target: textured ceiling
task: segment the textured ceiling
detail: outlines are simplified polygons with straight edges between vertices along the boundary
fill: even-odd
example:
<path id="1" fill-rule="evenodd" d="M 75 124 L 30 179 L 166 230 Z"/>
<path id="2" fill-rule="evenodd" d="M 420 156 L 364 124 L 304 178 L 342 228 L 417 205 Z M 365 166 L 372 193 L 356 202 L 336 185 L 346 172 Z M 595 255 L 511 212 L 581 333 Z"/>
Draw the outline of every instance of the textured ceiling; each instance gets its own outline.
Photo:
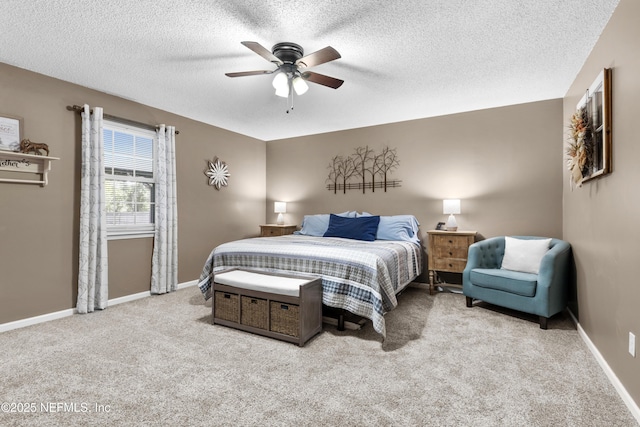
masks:
<path id="1" fill-rule="evenodd" d="M 271 140 L 563 97 L 602 31 L 619 0 L 368 0 L 287 0 L 212 1 L 202 0 L 108 0 L 100 3 L 83 0 L 4 0 L 0 29 L 0 62 L 52 76 L 263 140 Z M 299 43 L 308 54 L 329 45 L 339 51 L 343 58 L 310 69 L 346 81 L 338 90 L 310 83 L 308 93 L 294 99 L 295 110 L 286 115 L 287 101 L 274 95 L 270 75 L 228 78 L 223 73 L 276 68 L 239 42 L 255 40 L 270 50 L 273 44 L 284 41 Z"/>

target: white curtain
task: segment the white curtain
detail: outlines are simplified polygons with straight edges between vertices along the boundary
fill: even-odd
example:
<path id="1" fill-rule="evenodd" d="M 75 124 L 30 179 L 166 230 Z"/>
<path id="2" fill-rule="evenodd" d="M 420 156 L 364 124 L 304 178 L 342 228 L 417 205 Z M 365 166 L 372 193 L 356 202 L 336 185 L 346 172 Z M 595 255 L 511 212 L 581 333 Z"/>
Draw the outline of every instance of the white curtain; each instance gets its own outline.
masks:
<path id="1" fill-rule="evenodd" d="M 152 263 L 151 293 L 160 294 L 175 291 L 177 286 L 177 215 L 176 182 L 175 151 L 175 127 L 162 124 L 157 131 L 157 147 L 155 177 L 155 233 Z"/>
<path id="2" fill-rule="evenodd" d="M 99 107 L 94 108 L 92 114 L 89 106 L 85 104 L 82 114 L 82 143 L 81 178 L 79 264 L 77 310 L 80 313 L 92 312 L 96 309 L 103 309 L 107 307 L 108 295 L 108 276 L 107 243 L 104 184 L 103 131 L 103 110 Z"/>

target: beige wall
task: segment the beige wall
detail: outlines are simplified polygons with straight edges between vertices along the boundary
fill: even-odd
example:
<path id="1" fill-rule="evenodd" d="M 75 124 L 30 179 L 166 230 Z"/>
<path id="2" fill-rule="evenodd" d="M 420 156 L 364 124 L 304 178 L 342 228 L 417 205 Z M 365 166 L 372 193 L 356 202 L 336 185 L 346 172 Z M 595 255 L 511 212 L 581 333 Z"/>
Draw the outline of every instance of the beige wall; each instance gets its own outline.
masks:
<path id="1" fill-rule="evenodd" d="M 384 215 L 414 214 L 421 223 L 421 237 L 424 241 L 426 231 L 447 218 L 442 213 L 442 198 L 461 198 L 462 213 L 456 216 L 460 229 L 473 229 L 485 237 L 508 234 L 541 235 L 560 238 L 562 234 L 562 161 L 560 157 L 562 126 L 561 120 L 562 100 L 554 100 L 472 112 L 290 139 L 267 142 L 267 218 L 274 223 L 273 201 L 287 201 L 286 222 L 300 224 L 304 214 L 337 212 L 355 210 Z M 325 187 L 330 159 L 337 155 L 349 156 L 356 147 L 367 145 L 378 152 L 386 145 L 396 149 L 400 164 L 390 178 L 402 180 L 402 187 L 363 193 L 357 190 L 334 194 Z"/>
<path id="2" fill-rule="evenodd" d="M 48 144 L 59 161 L 54 163 L 48 187 L 0 183 L 0 323 L 75 307 L 77 271 L 79 159 L 79 116 L 65 110 L 66 105 L 87 103 L 104 107 L 106 113 L 150 124 L 165 123 L 175 125 L 181 132 L 177 139 L 179 232 L 179 281 L 195 280 L 211 248 L 225 241 L 255 235 L 259 222 L 274 222 L 273 200 L 288 201 L 287 222 L 300 224 L 304 214 L 350 210 L 367 211 L 384 215 L 411 213 L 421 221 L 421 236 L 442 219 L 441 199 L 453 197 L 462 199 L 462 214 L 457 216 L 462 229 L 475 229 L 485 237 L 506 234 L 533 234 L 564 238 L 573 244 L 576 263 L 580 324 L 636 402 L 640 402 L 640 357 L 632 358 L 626 351 L 629 330 L 640 339 L 640 322 L 635 305 L 640 295 L 635 266 L 639 253 L 633 221 L 640 216 L 640 202 L 634 193 L 640 174 L 636 164 L 640 151 L 635 130 L 640 81 L 640 29 L 636 24 L 640 16 L 640 4 L 635 0 L 622 0 L 604 32 L 564 100 L 553 100 L 266 143 L 132 102 L 5 65 L 0 63 L 0 113 L 24 117 L 24 137 Z M 578 99 L 603 67 L 613 67 L 613 174 L 570 192 L 562 154 L 567 122 Z M 356 147 L 367 145 L 377 151 L 386 145 L 397 149 L 401 165 L 391 178 L 402 179 L 402 187 L 386 192 L 334 194 L 325 189 L 329 160 L 336 155 L 349 155 Z M 148 290 L 152 239 L 110 241 L 110 299 Z M 218 192 L 204 183 L 205 160 L 216 155 L 228 162 L 231 172 L 230 186 Z"/>
<path id="3" fill-rule="evenodd" d="M 571 191 L 568 185 L 568 172 L 564 171 L 564 212 L 563 221 L 564 237 L 572 243 L 576 262 L 579 320 L 586 333 L 636 402 L 640 402 L 640 354 L 633 358 L 628 352 L 628 335 L 632 331 L 640 343 L 640 310 L 638 306 L 640 291 L 638 276 L 639 244 L 640 234 L 635 227 L 640 214 L 640 200 L 636 189 L 640 181 L 640 148 L 637 131 L 640 90 L 640 3 L 636 0 L 622 0 L 564 99 L 564 122 L 568 127 L 569 119 L 582 95 L 603 68 L 612 68 L 613 96 L 612 112 L 613 174 L 584 184 L 582 188 Z"/>
<path id="4" fill-rule="evenodd" d="M 265 216 L 265 178 L 266 150 L 264 142 L 132 102 L 0 63 L 0 113 L 24 118 L 24 137 L 48 144 L 52 155 L 61 159 L 54 162 L 47 187 L 0 182 L 0 324 L 75 307 L 77 279 L 79 189 L 80 115 L 65 110 L 67 105 L 87 103 L 92 106 L 103 106 L 105 113 L 152 125 L 163 123 L 174 125 L 180 131 L 176 144 L 178 186 L 179 246 L 179 281 L 184 282 L 197 279 L 211 248 L 222 242 L 257 234 Z M 110 240 L 109 253 L 110 299 L 150 290 L 152 239 Z M 204 173 L 207 160 L 217 155 L 230 166 L 230 186 L 219 191 L 208 185 Z"/>

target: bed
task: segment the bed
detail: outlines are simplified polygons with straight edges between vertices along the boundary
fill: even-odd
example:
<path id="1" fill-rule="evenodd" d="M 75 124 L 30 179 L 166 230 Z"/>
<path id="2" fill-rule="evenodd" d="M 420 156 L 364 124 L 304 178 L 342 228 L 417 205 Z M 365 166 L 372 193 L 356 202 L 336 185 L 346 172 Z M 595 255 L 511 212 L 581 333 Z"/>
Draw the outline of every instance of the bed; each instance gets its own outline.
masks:
<path id="1" fill-rule="evenodd" d="M 422 250 L 417 237 L 417 220 L 411 215 L 384 217 L 370 215 L 345 213 L 337 215 L 310 215 L 305 217 L 300 231 L 292 235 L 243 239 L 222 244 L 213 249 L 206 262 L 200 277 L 199 286 L 206 299 L 211 297 L 212 279 L 216 272 L 234 268 L 265 272 L 321 276 L 323 288 L 323 305 L 342 309 L 371 320 L 375 330 L 383 336 L 386 336 L 384 314 L 397 306 L 396 296 L 422 272 Z M 336 232 L 332 227 L 334 223 L 344 227 Z M 370 223 L 365 227 L 358 226 L 366 221 Z M 366 228 L 368 235 L 361 234 Z"/>

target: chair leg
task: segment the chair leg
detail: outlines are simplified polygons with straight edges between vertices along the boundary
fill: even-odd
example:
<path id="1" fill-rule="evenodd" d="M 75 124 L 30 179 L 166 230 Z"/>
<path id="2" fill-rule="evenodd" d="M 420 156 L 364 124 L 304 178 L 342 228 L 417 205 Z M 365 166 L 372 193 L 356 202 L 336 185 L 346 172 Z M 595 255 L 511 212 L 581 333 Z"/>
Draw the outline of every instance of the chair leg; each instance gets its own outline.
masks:
<path id="1" fill-rule="evenodd" d="M 547 330 L 547 324 L 548 318 L 547 318 L 543 316 L 539 316 L 539 319 L 540 329 Z"/>
<path id="2" fill-rule="evenodd" d="M 472 305 L 473 299 L 470 297 L 466 296 L 466 306 L 468 307 L 472 307 Z"/>

